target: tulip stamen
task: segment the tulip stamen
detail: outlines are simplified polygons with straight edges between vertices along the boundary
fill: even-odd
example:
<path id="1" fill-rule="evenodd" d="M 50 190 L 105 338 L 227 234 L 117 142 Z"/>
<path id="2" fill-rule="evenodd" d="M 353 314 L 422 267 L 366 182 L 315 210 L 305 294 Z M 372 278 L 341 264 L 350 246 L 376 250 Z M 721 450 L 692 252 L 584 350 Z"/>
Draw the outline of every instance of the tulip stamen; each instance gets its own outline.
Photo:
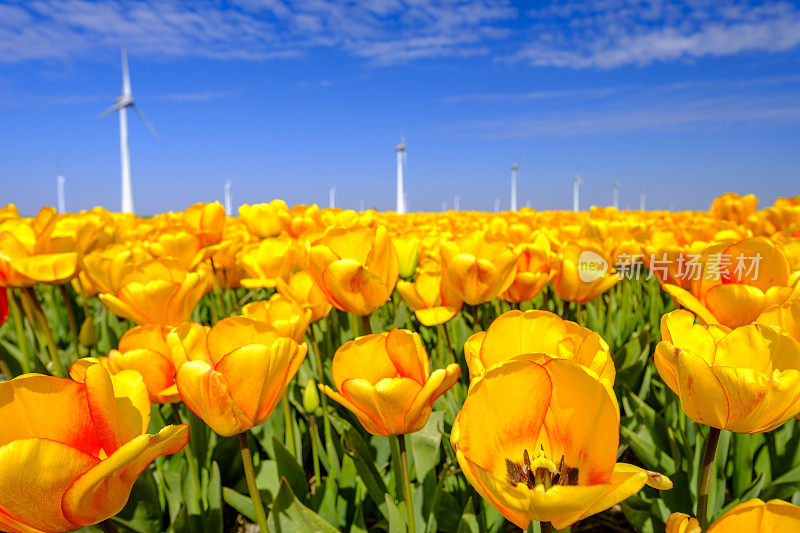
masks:
<path id="1" fill-rule="evenodd" d="M 530 490 L 539 484 L 547 490 L 554 485 L 578 485 L 578 469 L 565 464 L 565 458 L 563 454 L 558 465 L 547 457 L 542 446 L 532 462 L 526 448 L 523 452 L 523 459 L 522 464 L 506 459 L 507 481 L 511 486 L 515 487 L 523 481 Z"/>

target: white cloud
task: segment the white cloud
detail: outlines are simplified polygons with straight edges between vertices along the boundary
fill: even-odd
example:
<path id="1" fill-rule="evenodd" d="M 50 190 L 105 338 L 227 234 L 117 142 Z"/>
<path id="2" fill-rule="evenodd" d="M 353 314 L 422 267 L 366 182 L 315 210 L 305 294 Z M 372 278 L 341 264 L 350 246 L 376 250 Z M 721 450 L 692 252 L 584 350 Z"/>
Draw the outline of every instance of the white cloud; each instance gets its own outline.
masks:
<path id="1" fill-rule="evenodd" d="M 531 65 L 576 68 L 613 68 L 628 65 L 642 66 L 661 61 L 689 60 L 706 56 L 730 56 L 746 52 L 780 52 L 797 46 L 800 42 L 800 11 L 795 5 L 785 2 L 752 3 L 748 0 L 721 1 L 713 0 L 598 0 L 586 2 L 568 0 L 551 4 L 527 13 L 532 22 L 528 42 L 511 57 L 511 61 L 524 61 Z"/>
<path id="2" fill-rule="evenodd" d="M 421 58 L 472 55 L 487 52 L 484 41 L 508 35 L 501 23 L 516 17 L 517 13 L 506 0 L 372 0 L 340 0 L 331 2 L 318 0 L 236 0 L 228 5 L 209 0 L 191 2 L 175 0 L 114 0 L 100 3 L 87 0 L 36 0 L 24 2 L 13 1 L 0 6 L 0 63 L 15 63 L 23 61 L 90 57 L 116 46 L 126 45 L 132 53 L 164 58 L 191 57 L 262 59 L 297 56 L 315 47 L 334 47 L 379 63 L 394 63 Z"/>

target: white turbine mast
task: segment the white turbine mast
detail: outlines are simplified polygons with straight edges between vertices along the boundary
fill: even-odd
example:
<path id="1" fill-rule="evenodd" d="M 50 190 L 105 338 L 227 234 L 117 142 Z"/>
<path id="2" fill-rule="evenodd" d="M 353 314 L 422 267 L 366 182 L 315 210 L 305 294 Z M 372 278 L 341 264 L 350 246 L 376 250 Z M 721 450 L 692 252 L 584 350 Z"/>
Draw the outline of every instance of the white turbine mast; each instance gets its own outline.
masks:
<path id="1" fill-rule="evenodd" d="M 407 146 L 404 138 L 401 139 L 400 143 L 395 148 L 397 155 L 397 179 L 396 202 L 396 212 L 403 215 L 406 211 L 404 183 L 404 170 L 407 163 Z"/>
<path id="2" fill-rule="evenodd" d="M 494 201 L 494 212 L 497 213 L 500 211 L 500 198 L 498 198 L 496 197 Z"/>
<path id="3" fill-rule="evenodd" d="M 645 187 L 642 187 L 640 191 L 640 204 L 639 208 L 641 212 L 646 210 L 646 193 L 647 191 Z"/>
<path id="4" fill-rule="evenodd" d="M 619 196 L 620 188 L 621 186 L 619 182 L 614 182 L 613 187 L 613 207 L 617 209 L 619 209 Z"/>
<path id="5" fill-rule="evenodd" d="M 576 174 L 573 179 L 573 211 L 578 213 L 579 209 L 579 192 L 580 186 L 582 182 L 581 174 Z"/>
<path id="6" fill-rule="evenodd" d="M 460 211 L 460 197 L 459 195 L 455 195 L 454 200 L 454 211 Z"/>
<path id="7" fill-rule="evenodd" d="M 332 186 L 329 190 L 329 207 L 334 209 L 335 205 L 335 195 L 336 187 Z"/>
<path id="8" fill-rule="evenodd" d="M 511 190 L 510 211 L 517 211 L 517 182 L 519 166 L 517 162 L 514 162 L 511 167 Z"/>
<path id="9" fill-rule="evenodd" d="M 232 186 L 231 179 L 227 177 L 224 189 L 224 201 L 225 211 L 227 216 L 232 216 Z"/>
<path id="10" fill-rule="evenodd" d="M 57 198 L 58 212 L 63 215 L 66 211 L 65 200 L 65 183 L 66 179 L 63 174 L 60 168 L 57 178 Z"/>
<path id="11" fill-rule="evenodd" d="M 122 68 L 122 94 L 116 99 L 115 104 L 98 116 L 103 117 L 115 112 L 119 112 L 120 126 L 120 140 L 122 184 L 121 212 L 126 213 L 135 213 L 131 176 L 127 113 L 128 108 L 132 109 L 156 138 L 160 139 L 156 130 L 135 103 L 132 95 L 126 50 L 122 48 L 121 52 Z"/>

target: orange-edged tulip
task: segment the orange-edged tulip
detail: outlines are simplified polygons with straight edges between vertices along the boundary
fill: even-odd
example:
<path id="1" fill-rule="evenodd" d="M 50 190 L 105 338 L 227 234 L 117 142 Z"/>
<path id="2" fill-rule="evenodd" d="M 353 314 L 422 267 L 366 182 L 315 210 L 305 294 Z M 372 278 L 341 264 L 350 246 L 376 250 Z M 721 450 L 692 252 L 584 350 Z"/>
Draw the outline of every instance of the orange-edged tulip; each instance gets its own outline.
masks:
<path id="1" fill-rule="evenodd" d="M 444 282 L 442 274 L 429 268 L 421 268 L 418 272 L 416 278 L 413 282 L 402 280 L 398 281 L 397 290 L 415 314 L 420 323 L 426 326 L 434 326 L 446 322 L 455 316 L 461 309 L 462 301 L 450 286 Z"/>
<path id="2" fill-rule="evenodd" d="M 280 234 L 282 229 L 281 219 L 281 215 L 288 212 L 288 208 L 285 202 L 281 200 L 274 200 L 269 203 L 263 203 L 251 205 L 245 204 L 239 207 L 239 214 L 249 231 L 258 238 L 274 237 Z"/>
<path id="3" fill-rule="evenodd" d="M 679 304 L 691 311 L 708 324 L 718 323 L 733 328 L 754 322 L 763 311 L 771 306 L 781 304 L 792 296 L 798 278 L 790 276 L 789 263 L 781 248 L 764 237 L 756 237 L 733 243 L 722 243 L 709 246 L 699 260 L 698 274 L 693 279 L 690 292 L 675 285 L 664 285 L 664 289 L 677 300 Z"/>
<path id="4" fill-rule="evenodd" d="M 309 322 L 313 323 L 327 316 L 332 307 L 322 290 L 315 284 L 310 274 L 306 270 L 296 272 L 286 282 L 282 279 L 278 279 L 276 287 L 278 293 L 294 300 L 300 304 L 303 308 L 311 312 Z"/>
<path id="5" fill-rule="evenodd" d="M 214 246 L 203 246 L 201 238 L 193 233 L 181 230 L 162 231 L 150 240 L 144 243 L 147 250 L 156 258 L 170 258 L 178 262 L 182 268 L 188 271 L 194 270 L 200 263 L 212 256 L 216 250 Z"/>
<path id="6" fill-rule="evenodd" d="M 794 298 L 779 305 L 769 307 L 762 312 L 755 321 L 760 324 L 777 327 L 785 331 L 800 342 L 800 298 Z"/>
<path id="7" fill-rule="evenodd" d="M 800 412 L 800 343 L 785 332 L 758 324 L 747 325 L 732 330 L 718 325 L 697 325 L 694 315 L 684 310 L 676 310 L 662 317 L 661 328 L 663 341 L 658 344 L 655 354 L 656 367 L 663 381 L 679 396 L 683 410 L 689 418 L 699 423 L 739 433 L 769 432 Z"/>
<path id="8" fill-rule="evenodd" d="M 73 367 L 72 373 L 76 380 L 31 374 L 0 383 L 0 469 L 0 529 L 14 533 L 51 532 L 70 531 L 105 520 L 123 509 L 138 474 L 157 457 L 178 452 L 188 441 L 188 426 L 167 426 L 155 435 L 145 433 L 149 422 L 150 406 L 141 377 L 133 371 L 112 378 L 102 365 L 79 361 Z"/>
<path id="9" fill-rule="evenodd" d="M 336 351 L 332 364 L 333 381 L 338 392 L 325 385 L 320 385 L 320 390 L 353 412 L 366 430 L 374 435 L 386 436 L 413 433 L 423 428 L 429 419 L 434 401 L 456 383 L 461 370 L 457 364 L 450 364 L 446 369 L 437 369 L 429 376 L 428 356 L 417 333 L 395 329 L 388 332 L 363 336 L 346 343 Z"/>
<path id="10" fill-rule="evenodd" d="M 626 463 L 616 463 L 619 435 L 619 412 L 611 388 L 576 362 L 563 359 L 537 359 L 531 356 L 524 356 L 493 367 L 472 381 L 467 398 L 452 428 L 451 441 L 463 473 L 476 490 L 502 514 L 524 531 L 532 520 L 551 522 L 556 529 L 561 529 L 581 519 L 604 510 L 636 493 L 646 484 L 661 489 L 671 488 L 671 482 L 663 476 Z"/>
<path id="11" fill-rule="evenodd" d="M 335 308 L 365 317 L 388 300 L 397 281 L 399 269 L 397 255 L 385 228 L 381 225 L 375 228 L 356 225 L 351 227 L 336 227 L 330 230 L 310 248 L 308 269 L 314 281 Z"/>
<path id="12" fill-rule="evenodd" d="M 758 200 L 753 194 L 749 194 L 743 197 L 736 193 L 726 193 L 714 199 L 712 203 L 711 212 L 714 217 L 721 220 L 729 220 L 737 224 L 742 224 L 747 220 L 749 216 L 755 212 Z"/>
<path id="13" fill-rule="evenodd" d="M 304 339 L 311 315 L 311 311 L 304 308 L 292 298 L 275 293 L 268 301 L 258 301 L 247 304 L 242 310 L 242 314 L 251 319 L 267 323 L 277 330 L 283 336 L 290 337 L 300 344 Z"/>
<path id="14" fill-rule="evenodd" d="M 589 302 L 615 285 L 619 279 L 605 252 L 593 240 L 583 239 L 566 241 L 560 248 L 552 283 L 555 294 L 563 300 L 584 304 Z"/>
<path id="15" fill-rule="evenodd" d="M 517 246 L 517 252 L 516 269 L 513 282 L 500 296 L 502 300 L 519 303 L 532 300 L 542 289 L 553 276 L 553 268 L 555 261 L 555 255 L 551 251 L 549 239 L 542 232 L 533 235 L 531 241 Z"/>
<path id="16" fill-rule="evenodd" d="M 476 305 L 493 299 L 508 288 L 514 280 L 517 255 L 507 242 L 490 237 L 484 232 L 475 231 L 457 241 L 446 241 L 441 244 L 442 267 L 444 271 L 444 278 L 452 290 L 467 304 Z"/>
<path id="17" fill-rule="evenodd" d="M 158 324 L 175 325 L 188 320 L 195 306 L 212 285 L 211 275 L 206 271 L 200 270 L 187 273 L 176 261 L 169 259 L 158 260 L 144 261 L 129 267 L 122 274 L 119 281 L 120 285 L 115 294 L 101 293 L 99 297 L 110 310 L 119 316 L 132 319 L 138 324 Z"/>
<path id="18" fill-rule="evenodd" d="M 800 531 L 800 507 L 781 500 L 771 500 L 765 503 L 757 497 L 733 507 L 716 520 L 706 531 L 710 533 L 776 532 Z M 672 513 L 666 523 L 666 533 L 701 533 L 701 529 L 697 520 L 683 513 Z"/>
<path id="19" fill-rule="evenodd" d="M 164 325 L 151 324 L 132 328 L 119 339 L 118 349 L 111 349 L 105 362 L 110 372 L 116 374 L 125 370 L 133 370 L 139 372 L 143 377 L 151 402 L 164 403 L 180 402 L 180 398 L 175 383 L 175 367 L 172 361 L 171 350 L 167 344 L 166 339 L 172 328 Z"/>
<path id="20" fill-rule="evenodd" d="M 176 383 L 180 395 L 186 405 L 220 435 L 229 436 L 244 432 L 266 420 L 272 413 L 305 356 L 306 345 L 300 345 L 291 338 L 281 336 L 279 332 L 267 324 L 244 317 L 231 317 L 219 321 L 210 329 L 191 323 L 183 324 L 169 334 L 168 339 L 177 368 Z"/>
<path id="21" fill-rule="evenodd" d="M 221 241 L 226 217 L 224 207 L 218 202 L 211 203 L 197 203 L 187 208 L 183 213 L 183 224 L 190 231 L 199 237 L 202 245 L 204 247 L 216 244 Z"/>
<path id="22" fill-rule="evenodd" d="M 94 251 L 83 257 L 81 272 L 75 282 L 75 287 L 77 291 L 87 296 L 92 296 L 102 292 L 114 294 L 120 286 L 123 275 L 127 275 L 135 264 L 152 259 L 151 255 L 147 250 L 140 246 L 129 247 L 121 244 L 113 244 L 105 248 Z"/>
<path id="23" fill-rule="evenodd" d="M 286 238 L 270 238 L 257 243 L 248 245 L 239 253 L 239 261 L 248 275 L 241 280 L 241 286 L 249 288 L 274 288 L 278 279 L 287 278 L 291 271 L 294 261 L 292 257 L 293 253 L 293 240 Z"/>
<path id="24" fill-rule="evenodd" d="M 469 368 L 471 379 L 482 374 L 488 369 L 510 359 L 527 354 L 541 354 L 554 358 L 570 359 L 593 371 L 600 379 L 609 385 L 613 385 L 615 377 L 615 368 L 607 344 L 599 334 L 547 311 L 533 310 L 523 312 L 512 310 L 495 319 L 486 331 L 477 332 L 469 338 L 464 346 L 465 358 Z"/>

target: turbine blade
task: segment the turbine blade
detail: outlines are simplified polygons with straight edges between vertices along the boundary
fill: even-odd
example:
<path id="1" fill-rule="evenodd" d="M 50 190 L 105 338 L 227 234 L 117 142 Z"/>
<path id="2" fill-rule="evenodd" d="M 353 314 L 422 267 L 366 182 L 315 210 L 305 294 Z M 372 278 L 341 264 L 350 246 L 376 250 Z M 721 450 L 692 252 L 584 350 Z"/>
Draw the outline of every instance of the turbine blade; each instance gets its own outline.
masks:
<path id="1" fill-rule="evenodd" d="M 98 115 L 98 118 L 102 118 L 120 109 L 120 107 L 118 104 L 114 104 L 114 105 L 102 112 Z"/>
<path id="2" fill-rule="evenodd" d="M 126 49 L 122 47 L 121 51 L 122 61 L 122 73 L 123 77 L 122 82 L 122 89 L 123 95 L 131 95 L 131 91 L 130 80 Z"/>
<path id="3" fill-rule="evenodd" d="M 158 140 L 162 139 L 156 130 L 143 113 L 135 104 L 131 104 L 130 106 L 135 112 L 144 124 Z"/>

